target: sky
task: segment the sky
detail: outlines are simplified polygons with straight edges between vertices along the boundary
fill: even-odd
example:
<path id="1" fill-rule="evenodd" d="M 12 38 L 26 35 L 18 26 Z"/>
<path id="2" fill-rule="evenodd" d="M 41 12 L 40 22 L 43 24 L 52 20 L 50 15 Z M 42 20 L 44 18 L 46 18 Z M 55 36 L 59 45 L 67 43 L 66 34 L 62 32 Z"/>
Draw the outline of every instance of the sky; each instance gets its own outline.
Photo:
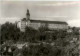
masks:
<path id="1" fill-rule="evenodd" d="M 20 19 L 27 17 L 26 16 L 27 9 L 29 9 L 30 13 L 30 19 L 41 20 L 57 21 L 66 21 L 69 25 L 70 26 L 80 27 L 80 2 L 78 1 L 0 1 L 0 5 L 1 3 L 0 8 L 0 13 L 1 11 L 0 18 L 0 24 L 2 24 L 6 22 L 7 21 L 11 22 L 20 21 Z"/>

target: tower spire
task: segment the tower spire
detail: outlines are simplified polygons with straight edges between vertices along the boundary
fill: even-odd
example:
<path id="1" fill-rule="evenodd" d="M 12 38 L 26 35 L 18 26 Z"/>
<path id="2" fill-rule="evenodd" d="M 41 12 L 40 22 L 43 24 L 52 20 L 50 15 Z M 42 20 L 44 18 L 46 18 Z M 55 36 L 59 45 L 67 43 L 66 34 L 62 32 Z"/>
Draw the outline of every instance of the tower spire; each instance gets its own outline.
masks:
<path id="1" fill-rule="evenodd" d="M 26 17 L 28 18 L 25 19 L 29 20 L 30 18 L 30 16 L 29 9 L 27 9 Z"/>

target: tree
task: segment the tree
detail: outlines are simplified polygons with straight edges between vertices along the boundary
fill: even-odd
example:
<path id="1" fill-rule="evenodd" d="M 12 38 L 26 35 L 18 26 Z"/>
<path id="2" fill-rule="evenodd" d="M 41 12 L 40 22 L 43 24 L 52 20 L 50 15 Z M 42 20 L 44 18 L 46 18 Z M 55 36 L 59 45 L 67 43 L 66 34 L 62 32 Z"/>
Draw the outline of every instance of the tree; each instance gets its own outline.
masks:
<path id="1" fill-rule="evenodd" d="M 5 41 L 8 40 L 12 40 L 17 41 L 19 38 L 20 34 L 19 34 L 20 32 L 19 28 L 17 28 L 15 24 L 7 22 L 1 26 L 1 40 Z"/>
<path id="2" fill-rule="evenodd" d="M 79 30 L 75 27 L 72 28 L 73 31 L 73 35 L 79 35 Z"/>
<path id="3" fill-rule="evenodd" d="M 38 30 L 33 29 L 35 28 L 29 27 L 26 26 L 24 35 L 23 39 L 25 39 L 25 41 L 32 42 L 34 42 L 36 38 L 35 39 L 37 31 Z"/>
<path id="4" fill-rule="evenodd" d="M 42 26 L 43 27 L 39 27 L 38 29 L 41 33 L 42 32 L 50 30 L 46 27 Z"/>

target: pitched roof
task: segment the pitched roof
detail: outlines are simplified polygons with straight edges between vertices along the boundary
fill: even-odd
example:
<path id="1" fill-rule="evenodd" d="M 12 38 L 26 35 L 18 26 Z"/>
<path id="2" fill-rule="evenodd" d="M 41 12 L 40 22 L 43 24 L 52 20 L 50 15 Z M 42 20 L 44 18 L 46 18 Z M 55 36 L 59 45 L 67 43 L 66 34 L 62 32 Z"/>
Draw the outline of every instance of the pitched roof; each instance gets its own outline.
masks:
<path id="1" fill-rule="evenodd" d="M 68 25 L 67 22 L 61 21 L 51 21 L 39 20 L 32 20 L 32 19 L 29 21 L 33 22 L 37 22 L 48 23 L 60 24 L 64 24 Z"/>

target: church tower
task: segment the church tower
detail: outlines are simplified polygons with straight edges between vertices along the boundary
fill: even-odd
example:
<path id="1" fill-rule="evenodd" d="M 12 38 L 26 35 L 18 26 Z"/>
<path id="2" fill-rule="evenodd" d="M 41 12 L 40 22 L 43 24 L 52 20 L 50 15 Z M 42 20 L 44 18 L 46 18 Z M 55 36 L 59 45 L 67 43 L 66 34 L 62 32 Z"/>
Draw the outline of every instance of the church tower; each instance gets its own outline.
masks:
<path id="1" fill-rule="evenodd" d="M 26 18 L 26 25 L 29 26 L 30 26 L 30 16 L 29 9 L 27 9 Z"/>
<path id="2" fill-rule="evenodd" d="M 26 19 L 26 20 L 30 20 L 30 14 L 28 9 L 27 8 Z"/>

